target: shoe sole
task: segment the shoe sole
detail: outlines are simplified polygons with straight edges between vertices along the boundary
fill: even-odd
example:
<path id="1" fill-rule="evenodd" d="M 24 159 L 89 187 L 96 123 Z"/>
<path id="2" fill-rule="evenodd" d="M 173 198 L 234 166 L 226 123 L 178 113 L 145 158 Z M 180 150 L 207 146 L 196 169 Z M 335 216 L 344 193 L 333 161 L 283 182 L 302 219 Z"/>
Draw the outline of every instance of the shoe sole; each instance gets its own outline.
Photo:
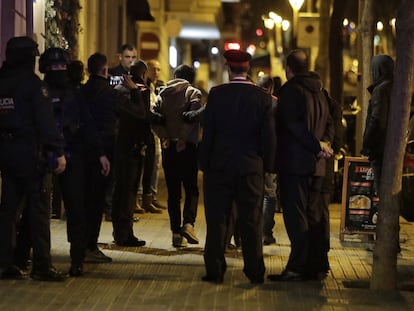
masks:
<path id="1" fill-rule="evenodd" d="M 116 243 L 117 246 L 122 247 L 142 247 L 146 245 L 146 243 L 141 244 L 137 245 L 122 244 L 118 244 Z"/>
<path id="2" fill-rule="evenodd" d="M 111 260 L 85 260 L 82 262 L 89 263 L 109 263 L 113 261 Z"/>
<path id="3" fill-rule="evenodd" d="M 187 244 L 183 245 L 174 245 L 173 243 L 173 247 L 178 248 L 183 248 L 187 246 Z"/>
<path id="4" fill-rule="evenodd" d="M 162 210 L 145 210 L 146 213 L 158 214 L 162 214 Z"/>
<path id="5" fill-rule="evenodd" d="M 194 238 L 190 235 L 187 233 L 183 231 L 181 234 L 182 234 L 182 236 L 186 238 L 188 242 L 188 243 L 193 244 L 199 244 L 199 240 L 198 240 Z"/>

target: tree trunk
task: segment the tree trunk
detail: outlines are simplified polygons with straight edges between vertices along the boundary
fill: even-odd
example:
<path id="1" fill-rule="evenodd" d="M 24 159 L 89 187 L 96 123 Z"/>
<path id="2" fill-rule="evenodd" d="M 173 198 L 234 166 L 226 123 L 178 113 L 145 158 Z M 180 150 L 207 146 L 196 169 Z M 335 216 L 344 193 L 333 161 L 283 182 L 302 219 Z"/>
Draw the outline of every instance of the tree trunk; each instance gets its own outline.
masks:
<path id="1" fill-rule="evenodd" d="M 358 103 L 361 107 L 361 112 L 360 117 L 364 122 L 366 119 L 368 106 L 370 95 L 367 89 L 371 83 L 371 61 L 373 53 L 374 23 L 374 9 L 373 0 L 360 0 L 359 10 L 360 18 L 359 34 L 360 36 L 360 54 L 358 59 L 359 63 L 359 72 L 362 76 L 359 84 L 359 94 Z M 359 132 L 362 134 L 365 124 L 363 121 L 362 128 Z M 360 148 L 356 149 L 360 151 Z"/>
<path id="2" fill-rule="evenodd" d="M 386 140 L 386 146 L 382 171 L 379 213 L 377 228 L 377 240 L 374 255 L 371 288 L 375 290 L 392 291 L 397 289 L 397 258 L 399 238 L 399 218 L 403 159 L 405 146 L 405 138 L 410 110 L 411 96 L 411 87 L 413 82 L 414 60 L 414 39 L 413 35 L 414 27 L 414 0 L 402 0 L 400 6 L 397 18 L 397 42 L 395 74 Z"/>
<path id="3" fill-rule="evenodd" d="M 332 14 L 331 18 L 331 22 L 329 38 L 329 49 L 330 71 L 330 96 L 336 100 L 337 102 L 342 103 L 343 91 L 343 52 L 342 31 L 345 8 L 347 0 L 334 0 L 334 5 Z"/>
<path id="4" fill-rule="evenodd" d="M 331 0 L 327 0 L 325 1 L 321 1 L 319 9 L 320 18 L 319 37 L 320 38 L 319 43 L 318 54 L 315 63 L 315 71 L 319 73 L 325 87 L 328 88 L 328 81 L 329 63 L 327 61 L 329 54 L 329 36 L 330 18 Z"/>

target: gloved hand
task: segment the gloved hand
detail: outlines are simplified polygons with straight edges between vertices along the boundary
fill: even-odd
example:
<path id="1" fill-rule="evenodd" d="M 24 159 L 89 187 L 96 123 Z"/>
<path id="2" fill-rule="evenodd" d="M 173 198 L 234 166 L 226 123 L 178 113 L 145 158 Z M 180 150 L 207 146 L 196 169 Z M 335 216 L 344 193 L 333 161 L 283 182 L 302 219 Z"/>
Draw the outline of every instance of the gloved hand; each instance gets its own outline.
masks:
<path id="1" fill-rule="evenodd" d="M 187 111 L 183 112 L 181 118 L 182 116 L 183 121 L 187 123 L 193 123 L 198 121 L 199 119 L 199 114 L 197 110 L 190 110 L 192 111 Z"/>
<path id="2" fill-rule="evenodd" d="M 160 113 L 156 112 L 151 112 L 151 122 L 152 124 L 161 125 L 165 125 L 166 121 L 166 120 L 165 116 Z"/>

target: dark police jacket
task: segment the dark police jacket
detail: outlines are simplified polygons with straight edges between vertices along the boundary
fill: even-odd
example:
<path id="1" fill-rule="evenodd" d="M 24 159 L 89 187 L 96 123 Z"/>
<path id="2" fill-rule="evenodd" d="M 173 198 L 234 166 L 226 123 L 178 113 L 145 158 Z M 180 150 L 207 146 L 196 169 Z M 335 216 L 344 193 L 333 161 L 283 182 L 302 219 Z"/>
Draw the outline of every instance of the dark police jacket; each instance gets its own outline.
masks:
<path id="1" fill-rule="evenodd" d="M 309 176 L 313 175 L 320 176 L 325 176 L 325 159 L 317 159 L 317 155 L 321 150 L 319 141 L 327 141 L 332 142 L 334 131 L 327 100 L 322 88 L 322 84 L 318 76 L 312 72 L 307 74 L 297 75 L 287 81 L 280 90 L 278 98 L 279 99 L 275 119 L 277 140 L 276 153 L 276 169 L 277 173 L 303 176 Z"/>
<path id="2" fill-rule="evenodd" d="M 96 75 L 91 75 L 86 84 L 82 86 L 81 90 L 85 97 L 89 107 L 90 112 L 93 118 L 99 137 L 102 141 L 104 147 L 112 148 L 115 141 L 117 130 L 117 124 L 119 116 L 119 103 L 121 99 L 118 93 L 110 86 L 106 78 Z M 113 151 L 107 149 L 107 152 L 113 153 Z"/>
<path id="3" fill-rule="evenodd" d="M 63 140 L 56 127 L 54 119 L 51 101 L 47 88 L 43 82 L 35 75 L 32 68 L 11 68 L 5 64 L 0 70 L 0 170 L 4 173 L 12 173 L 18 175 L 29 175 L 34 173 L 38 168 L 40 157 L 42 151 L 49 151 L 59 156 L 63 155 Z"/>
<path id="4" fill-rule="evenodd" d="M 257 173 L 262 175 L 264 171 L 271 171 L 273 166 L 275 142 L 274 124 L 272 113 L 272 97 L 262 89 L 243 79 L 238 79 L 226 84 L 212 88 L 209 94 L 204 115 L 204 130 L 200 150 L 200 167 L 205 173 L 216 171 L 234 173 L 240 176 Z"/>
<path id="5" fill-rule="evenodd" d="M 50 96 L 52 100 L 55 119 L 58 128 L 61 132 L 64 138 L 65 144 L 64 148 L 67 159 L 70 159 L 71 154 L 75 152 L 82 153 L 92 150 L 96 159 L 105 154 L 103 149 L 102 142 L 99 138 L 98 133 L 85 98 L 79 89 L 68 84 L 67 86 L 57 88 L 49 85 Z"/>

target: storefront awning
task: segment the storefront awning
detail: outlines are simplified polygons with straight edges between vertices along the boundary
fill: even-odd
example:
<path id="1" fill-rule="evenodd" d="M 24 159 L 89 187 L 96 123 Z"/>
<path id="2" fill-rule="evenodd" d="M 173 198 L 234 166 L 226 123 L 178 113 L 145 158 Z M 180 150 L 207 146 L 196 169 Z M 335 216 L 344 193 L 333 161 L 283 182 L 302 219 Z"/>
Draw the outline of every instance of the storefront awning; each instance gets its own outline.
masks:
<path id="1" fill-rule="evenodd" d="M 213 23 L 205 23 L 186 21 L 182 21 L 182 26 L 180 31 L 178 37 L 184 39 L 201 39 L 216 40 L 220 39 L 221 35 L 219 30 L 217 26 Z"/>

